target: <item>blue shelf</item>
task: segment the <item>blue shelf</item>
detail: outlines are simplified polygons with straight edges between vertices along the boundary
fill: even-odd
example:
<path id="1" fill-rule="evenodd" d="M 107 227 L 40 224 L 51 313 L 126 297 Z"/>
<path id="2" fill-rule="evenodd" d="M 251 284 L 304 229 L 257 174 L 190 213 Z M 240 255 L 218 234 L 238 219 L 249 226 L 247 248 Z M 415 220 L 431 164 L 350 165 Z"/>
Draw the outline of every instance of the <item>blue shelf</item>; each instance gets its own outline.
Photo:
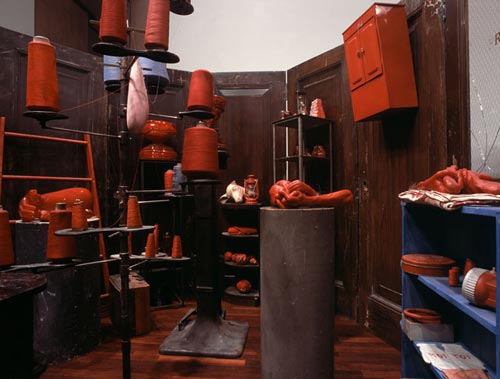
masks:
<path id="1" fill-rule="evenodd" d="M 460 310 L 486 328 L 486 329 L 495 334 L 497 333 L 496 324 L 496 313 L 490 310 L 477 307 L 464 298 L 461 293 L 461 287 L 450 287 L 448 284 L 448 277 L 443 277 L 419 276 L 417 279 L 431 289 L 437 294 L 455 306 Z"/>

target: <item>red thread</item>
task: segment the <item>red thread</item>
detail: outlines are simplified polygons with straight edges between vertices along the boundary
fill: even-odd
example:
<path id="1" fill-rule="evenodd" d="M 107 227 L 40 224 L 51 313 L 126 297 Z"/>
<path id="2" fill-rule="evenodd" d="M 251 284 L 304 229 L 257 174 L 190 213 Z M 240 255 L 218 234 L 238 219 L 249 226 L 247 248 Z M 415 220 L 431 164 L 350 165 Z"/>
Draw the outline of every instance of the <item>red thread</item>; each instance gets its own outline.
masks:
<path id="1" fill-rule="evenodd" d="M 158 253 L 159 245 L 159 224 L 155 224 L 154 227 L 153 233 L 154 237 L 155 249 L 155 256 L 157 251 Z"/>
<path id="2" fill-rule="evenodd" d="M 50 44 L 49 40 L 44 37 L 35 36 L 32 42 L 28 44 L 27 82 L 26 95 L 26 107 L 31 110 L 60 112 L 59 93 L 57 74 L 55 48 Z"/>
<path id="3" fill-rule="evenodd" d="M 161 49 L 168 50 L 169 44 L 169 28 L 170 6 L 170 1 L 166 0 L 149 0 L 149 3 L 147 17 L 144 40 L 144 44 L 147 49 Z"/>
<path id="4" fill-rule="evenodd" d="M 191 179 L 202 178 L 217 178 L 218 169 L 217 134 L 215 130 L 204 126 L 194 126 L 196 127 L 187 128 L 184 133 L 184 138 L 182 162 L 182 173 Z"/>
<path id="5" fill-rule="evenodd" d="M 128 197 L 127 210 L 127 227 L 130 228 L 138 228 L 143 227 L 141 214 L 137 196 L 132 195 Z"/>
<path id="6" fill-rule="evenodd" d="M 182 258 L 183 255 L 182 250 L 182 244 L 181 237 L 178 235 L 174 235 L 173 240 L 172 250 L 171 255 L 172 258 Z"/>
<path id="7" fill-rule="evenodd" d="M 173 182 L 174 171 L 172 169 L 168 169 L 170 170 L 165 171 L 164 176 L 164 188 L 167 190 L 172 190 Z"/>
<path id="8" fill-rule="evenodd" d="M 13 246 L 10 226 L 9 222 L 9 218 L 8 211 L 4 210 L 0 207 L 0 267 L 5 266 L 9 266 L 15 263 L 13 250 Z"/>
<path id="9" fill-rule="evenodd" d="M 212 112 L 213 102 L 213 80 L 212 75 L 209 71 L 200 69 L 192 72 L 189 90 L 187 105 L 188 110 L 201 110 L 209 112 Z"/>
<path id="10" fill-rule="evenodd" d="M 99 40 L 103 42 L 126 44 L 127 38 L 127 29 L 126 0 L 102 0 L 101 15 L 99 26 Z"/>
<path id="11" fill-rule="evenodd" d="M 145 256 L 149 258 L 152 258 L 156 256 L 156 249 L 155 238 L 153 233 L 149 233 L 147 239 L 145 250 Z"/>
<path id="12" fill-rule="evenodd" d="M 88 230 L 88 223 L 87 216 L 83 201 L 78 200 L 73 203 L 71 210 L 72 212 L 72 221 L 71 226 L 73 230 L 78 231 Z"/>
<path id="13" fill-rule="evenodd" d="M 72 220 L 72 214 L 71 210 L 65 209 L 56 209 L 49 212 L 49 223 L 47 243 L 47 260 L 68 260 L 76 256 L 76 241 L 75 237 L 61 236 L 57 236 L 53 233 L 59 230 L 71 228 Z"/>

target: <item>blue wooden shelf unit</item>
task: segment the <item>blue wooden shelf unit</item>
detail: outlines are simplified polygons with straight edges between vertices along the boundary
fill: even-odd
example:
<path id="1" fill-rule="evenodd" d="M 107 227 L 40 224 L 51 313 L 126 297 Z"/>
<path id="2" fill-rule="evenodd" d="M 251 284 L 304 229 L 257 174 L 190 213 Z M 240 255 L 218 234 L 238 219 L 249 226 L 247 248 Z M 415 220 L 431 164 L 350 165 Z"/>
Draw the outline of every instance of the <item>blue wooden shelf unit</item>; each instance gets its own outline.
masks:
<path id="1" fill-rule="evenodd" d="M 402 254 L 433 254 L 445 256 L 454 259 L 458 267 L 463 268 L 467 258 L 472 259 L 478 267 L 489 269 L 497 266 L 496 261 L 500 262 L 500 207 L 486 206 L 466 206 L 456 211 L 447 211 L 431 206 L 402 203 Z M 500 314 L 498 310 L 500 295 L 498 291 L 496 295 L 497 303 L 497 310 L 481 308 L 471 303 L 462 296 L 460 287 L 449 287 L 447 277 L 420 276 L 402 272 L 402 309 L 417 307 L 431 308 L 437 311 L 444 317 L 444 321 L 453 325 L 455 341 L 460 343 L 485 364 L 490 375 L 496 379 L 500 379 L 498 371 L 500 367 Z M 401 378 L 431 378 L 440 377 L 439 373 L 423 361 L 413 342 L 402 332 L 402 353 Z"/>

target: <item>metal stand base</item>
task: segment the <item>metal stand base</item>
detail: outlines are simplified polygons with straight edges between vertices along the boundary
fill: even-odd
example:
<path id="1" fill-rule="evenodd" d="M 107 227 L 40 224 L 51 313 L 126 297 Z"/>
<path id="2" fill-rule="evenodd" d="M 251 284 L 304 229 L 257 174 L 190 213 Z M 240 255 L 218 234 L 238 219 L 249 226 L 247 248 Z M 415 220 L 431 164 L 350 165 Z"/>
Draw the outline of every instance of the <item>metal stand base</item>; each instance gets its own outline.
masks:
<path id="1" fill-rule="evenodd" d="M 159 353 L 165 355 L 208 356 L 206 357 L 229 358 L 236 358 L 242 355 L 248 331 L 248 323 L 244 322 L 228 321 L 218 318 L 213 319 L 202 317 L 198 317 L 197 319 L 188 321 L 184 328 L 178 327 L 173 330 L 160 346 Z"/>
<path id="2" fill-rule="evenodd" d="M 220 261 L 217 264 L 217 213 L 215 185 L 220 182 L 213 180 L 196 180 L 188 182 L 189 188 L 193 190 L 195 202 L 195 215 L 194 219 L 195 235 L 195 246 L 197 269 L 196 299 L 197 303 L 196 310 L 189 311 L 160 346 L 159 353 L 166 355 L 206 356 L 224 358 L 236 358 L 242 355 L 248 331 L 248 323 L 223 320 L 222 316 L 221 295 L 220 286 L 218 282 Z M 188 319 L 196 313 L 194 321 Z"/>

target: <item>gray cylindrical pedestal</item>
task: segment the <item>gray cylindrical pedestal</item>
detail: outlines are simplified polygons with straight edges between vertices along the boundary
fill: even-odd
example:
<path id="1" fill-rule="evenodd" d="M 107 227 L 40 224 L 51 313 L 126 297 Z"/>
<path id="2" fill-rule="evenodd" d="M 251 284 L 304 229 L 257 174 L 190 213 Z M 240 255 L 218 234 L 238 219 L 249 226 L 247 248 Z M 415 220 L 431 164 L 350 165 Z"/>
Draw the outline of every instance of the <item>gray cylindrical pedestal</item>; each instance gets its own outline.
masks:
<path id="1" fill-rule="evenodd" d="M 333 379 L 333 353 L 334 305 L 334 209 L 328 208 L 283 210 L 271 207 L 261 208 L 260 219 L 261 294 L 261 363 L 262 379 Z"/>

